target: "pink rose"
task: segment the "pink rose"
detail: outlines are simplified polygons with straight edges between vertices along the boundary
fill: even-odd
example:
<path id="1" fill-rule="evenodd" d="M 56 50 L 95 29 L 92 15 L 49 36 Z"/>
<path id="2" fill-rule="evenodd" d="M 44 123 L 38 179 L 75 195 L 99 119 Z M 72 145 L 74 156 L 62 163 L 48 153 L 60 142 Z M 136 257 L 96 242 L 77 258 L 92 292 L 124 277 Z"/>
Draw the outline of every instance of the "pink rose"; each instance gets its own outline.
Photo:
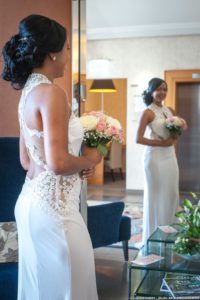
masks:
<path id="1" fill-rule="evenodd" d="M 175 118 L 176 117 L 172 116 L 168 118 L 167 117 L 167 121 L 171 122 L 172 124 L 175 120 Z"/>
<path id="2" fill-rule="evenodd" d="M 106 135 L 111 136 L 116 135 L 118 132 L 119 131 L 115 128 L 117 127 L 111 126 L 105 131 L 105 133 Z"/>
<path id="3" fill-rule="evenodd" d="M 106 126 L 106 122 L 102 121 L 100 121 L 97 125 L 96 130 L 99 132 L 101 132 L 105 130 Z"/>
<path id="4" fill-rule="evenodd" d="M 115 140 L 121 143 L 123 143 L 125 139 L 124 138 L 123 130 L 119 129 L 121 130 L 118 130 L 118 131 L 114 138 Z"/>

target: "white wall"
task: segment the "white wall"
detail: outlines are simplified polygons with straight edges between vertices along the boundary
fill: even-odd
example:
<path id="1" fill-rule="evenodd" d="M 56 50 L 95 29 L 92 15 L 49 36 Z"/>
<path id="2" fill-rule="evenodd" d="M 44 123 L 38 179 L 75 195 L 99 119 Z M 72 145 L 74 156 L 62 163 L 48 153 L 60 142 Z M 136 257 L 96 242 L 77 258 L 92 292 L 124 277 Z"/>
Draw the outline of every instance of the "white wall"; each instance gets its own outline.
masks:
<path id="1" fill-rule="evenodd" d="M 88 38 L 93 40 L 100 39 L 123 38 L 158 36 L 189 35 L 192 34 L 200 34 L 200 24 L 199 20 L 200 0 L 132 0 L 87 0 L 86 6 L 87 14 L 87 34 Z"/>
<path id="2" fill-rule="evenodd" d="M 200 68 L 200 35 L 194 36 L 165 37 L 153 38 L 141 38 L 119 39 L 106 40 L 88 41 L 87 48 L 87 61 L 97 58 L 106 58 L 111 59 L 111 78 L 128 78 L 127 113 L 127 160 L 126 164 L 127 168 L 126 179 L 126 188 L 129 190 L 143 190 L 143 184 L 142 158 L 144 147 L 135 143 L 135 137 L 138 120 L 138 113 L 135 112 L 134 96 L 141 93 L 147 86 L 148 81 L 153 77 L 159 77 L 163 78 L 165 70 L 184 69 L 196 69 Z M 132 83 L 138 85 L 138 87 L 131 87 Z"/>

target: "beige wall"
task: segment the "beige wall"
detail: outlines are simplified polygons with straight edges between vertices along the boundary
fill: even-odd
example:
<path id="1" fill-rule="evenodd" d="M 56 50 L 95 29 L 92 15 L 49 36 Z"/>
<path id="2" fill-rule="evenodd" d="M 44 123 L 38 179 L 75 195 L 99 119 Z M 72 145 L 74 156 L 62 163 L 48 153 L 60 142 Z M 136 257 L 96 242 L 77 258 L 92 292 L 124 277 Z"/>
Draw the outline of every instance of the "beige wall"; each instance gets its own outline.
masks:
<path id="1" fill-rule="evenodd" d="M 33 14 L 39 14 L 44 15 L 56 20 L 66 27 L 71 36 L 71 0 L 4 0 L 0 0 L 0 51 L 2 51 L 2 48 L 6 41 L 14 34 L 18 33 L 18 24 L 20 20 L 28 15 Z M 16 91 L 11 88 L 10 84 L 1 79 L 0 80 L 0 136 L 18 136 L 19 132 L 17 114 L 17 108 L 20 95 L 20 92 Z M 68 70 L 63 78 L 58 80 L 57 83 L 64 88 L 67 92 L 71 99 L 71 87 L 72 83 L 71 78 L 71 62 L 68 66 Z M 2 58 L 0 61 L 0 72 L 2 72 Z"/>

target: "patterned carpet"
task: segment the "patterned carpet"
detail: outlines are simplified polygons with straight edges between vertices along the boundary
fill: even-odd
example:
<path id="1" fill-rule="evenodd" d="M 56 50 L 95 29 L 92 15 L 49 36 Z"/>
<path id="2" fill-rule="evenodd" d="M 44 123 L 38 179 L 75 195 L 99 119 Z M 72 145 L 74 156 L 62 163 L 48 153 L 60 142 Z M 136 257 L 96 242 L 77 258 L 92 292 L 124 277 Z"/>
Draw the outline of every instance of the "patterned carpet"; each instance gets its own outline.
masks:
<path id="1" fill-rule="evenodd" d="M 123 214 L 130 217 L 131 219 L 131 237 L 129 241 L 129 248 L 141 248 L 142 236 L 142 226 L 143 222 L 142 217 L 143 217 L 142 206 L 138 205 L 137 207 L 135 204 L 127 203 L 126 202 L 124 212 Z"/>

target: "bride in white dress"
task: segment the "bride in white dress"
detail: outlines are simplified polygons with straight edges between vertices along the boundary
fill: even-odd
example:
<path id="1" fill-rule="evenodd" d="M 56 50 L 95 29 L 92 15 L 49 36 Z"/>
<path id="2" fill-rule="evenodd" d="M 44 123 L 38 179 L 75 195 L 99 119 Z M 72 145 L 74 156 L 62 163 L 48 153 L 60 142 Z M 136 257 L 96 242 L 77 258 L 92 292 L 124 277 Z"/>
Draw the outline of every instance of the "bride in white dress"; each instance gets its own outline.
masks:
<path id="1" fill-rule="evenodd" d="M 95 149 L 84 148 L 82 156 L 78 157 L 83 137 L 83 129 L 79 121 L 70 110 L 64 91 L 53 83 L 54 78 L 62 77 L 67 60 L 67 50 L 66 31 L 60 24 L 43 16 L 31 15 L 20 22 L 19 33 L 7 42 L 3 50 L 4 62 L 3 78 L 18 88 L 23 88 L 19 105 L 20 139 L 20 157 L 22 165 L 27 171 L 26 179 L 16 204 L 15 211 L 18 231 L 19 255 L 18 300 L 98 300 L 96 285 L 93 249 L 87 228 L 79 212 L 80 178 L 78 173 L 82 171 L 86 178 L 93 173 L 94 167 L 102 158 Z"/>
<path id="2" fill-rule="evenodd" d="M 147 240 L 153 232 L 159 226 L 172 224 L 176 220 L 175 215 L 179 202 L 179 171 L 176 157 L 174 144 L 176 139 L 171 137 L 168 131 L 164 126 L 164 120 L 168 117 L 173 115 L 173 110 L 163 105 L 162 103 L 166 97 L 167 93 L 167 85 L 165 81 L 159 78 L 154 78 L 149 81 L 148 89 L 143 94 L 144 101 L 148 107 L 143 113 L 141 117 L 137 133 L 137 142 L 146 146 L 144 157 L 144 176 L 145 174 L 143 209 L 143 244 L 146 244 Z M 150 129 L 150 138 L 145 137 L 145 131 L 147 127 Z"/>

